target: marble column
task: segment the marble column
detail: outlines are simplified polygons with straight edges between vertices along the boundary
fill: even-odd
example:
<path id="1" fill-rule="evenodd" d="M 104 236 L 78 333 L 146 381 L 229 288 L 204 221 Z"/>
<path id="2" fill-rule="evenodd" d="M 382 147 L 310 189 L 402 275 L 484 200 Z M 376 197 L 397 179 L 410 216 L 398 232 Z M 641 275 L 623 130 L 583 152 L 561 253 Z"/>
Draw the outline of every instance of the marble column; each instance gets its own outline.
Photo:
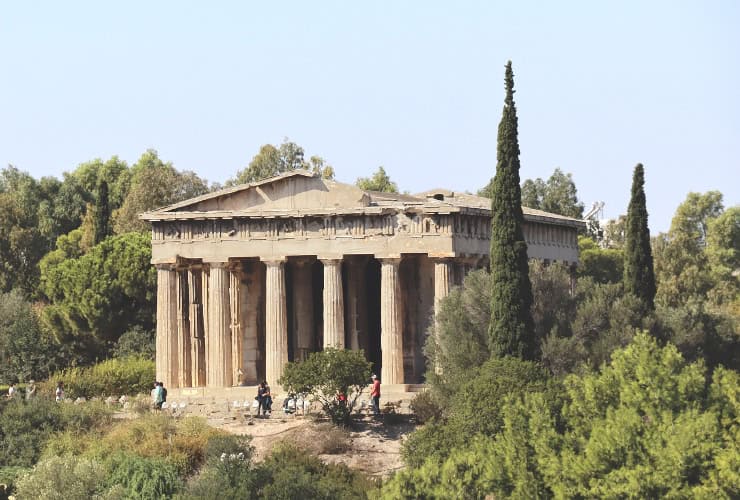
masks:
<path id="1" fill-rule="evenodd" d="M 323 266 L 324 275 L 323 294 L 323 324 L 324 332 L 323 339 L 325 348 L 331 347 L 343 349 L 345 344 L 344 317 L 344 307 L 342 277 L 342 259 L 321 259 Z"/>
<path id="2" fill-rule="evenodd" d="M 294 359 L 300 361 L 305 360 L 314 347 L 314 320 L 312 278 L 312 265 L 314 260 L 310 258 L 299 258 L 290 262 L 294 263 L 293 272 L 293 333 Z"/>
<path id="3" fill-rule="evenodd" d="M 441 300 L 449 295 L 453 278 L 453 271 L 451 259 L 443 259 L 439 258 L 434 260 L 434 307 L 435 319 L 439 314 Z"/>
<path id="4" fill-rule="evenodd" d="M 177 322 L 178 358 L 177 387 L 191 387 L 191 349 L 189 319 L 189 298 L 188 271 L 185 269 L 178 269 L 177 274 Z"/>
<path id="5" fill-rule="evenodd" d="M 399 276 L 399 270 L 400 258 L 380 258 L 381 264 L 381 349 L 382 363 L 381 380 L 383 384 L 404 384 L 403 355 L 402 308 L 402 297 Z"/>
<path id="6" fill-rule="evenodd" d="M 206 386 L 211 387 L 228 387 L 232 385 L 232 371 L 230 319 L 230 299 L 229 294 L 230 274 L 226 263 L 210 263 L 208 283 L 208 329 L 206 333 L 207 356 L 206 377 Z"/>
<path id="7" fill-rule="evenodd" d="M 347 259 L 347 310 L 348 340 L 349 348 L 353 350 L 363 349 L 367 350 L 367 336 L 368 332 L 367 317 L 367 292 L 365 280 L 365 272 L 368 259 L 367 256 L 358 256 Z"/>
<path id="8" fill-rule="evenodd" d="M 243 378 L 243 340 L 241 324 L 241 266 L 237 263 L 234 267 L 230 268 L 229 277 L 229 292 L 230 314 L 231 353 L 232 381 L 233 385 L 241 385 Z"/>
<path id="9" fill-rule="evenodd" d="M 167 386 L 177 385 L 178 358 L 177 327 L 177 273 L 171 264 L 157 265 L 157 295 L 156 340 L 156 379 L 162 382 Z"/>
<path id="10" fill-rule="evenodd" d="M 285 278 L 285 260 L 273 260 L 265 261 L 266 269 L 266 323 L 265 327 L 266 333 L 265 347 L 266 355 L 266 379 L 271 386 L 276 387 L 284 366 L 288 361 L 288 341 Z"/>
<path id="11" fill-rule="evenodd" d="M 202 280 L 202 271 L 200 267 L 190 266 L 188 270 L 189 306 L 189 320 L 191 355 L 191 385 L 194 387 L 204 387 L 206 382 L 205 361 L 205 349 L 204 324 L 202 294 L 203 289 Z"/>

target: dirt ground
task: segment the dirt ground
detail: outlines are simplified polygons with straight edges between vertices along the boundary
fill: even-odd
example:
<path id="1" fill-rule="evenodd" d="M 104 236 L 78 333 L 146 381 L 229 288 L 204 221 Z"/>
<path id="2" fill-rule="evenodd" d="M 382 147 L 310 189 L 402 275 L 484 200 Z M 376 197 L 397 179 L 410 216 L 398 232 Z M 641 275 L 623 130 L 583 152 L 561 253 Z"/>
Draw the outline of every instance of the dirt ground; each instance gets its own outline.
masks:
<path id="1" fill-rule="evenodd" d="M 267 419 L 256 419 L 243 423 L 233 424 L 223 427 L 228 431 L 237 434 L 251 435 L 257 461 L 263 459 L 276 444 L 286 441 L 317 455 L 327 463 L 342 463 L 354 469 L 361 470 L 370 475 L 385 476 L 403 467 L 400 452 L 401 442 L 417 426 L 406 419 L 394 419 L 392 423 L 366 418 L 356 421 L 351 430 L 344 430 L 336 427 L 328 422 L 316 421 L 311 418 L 274 415 Z"/>

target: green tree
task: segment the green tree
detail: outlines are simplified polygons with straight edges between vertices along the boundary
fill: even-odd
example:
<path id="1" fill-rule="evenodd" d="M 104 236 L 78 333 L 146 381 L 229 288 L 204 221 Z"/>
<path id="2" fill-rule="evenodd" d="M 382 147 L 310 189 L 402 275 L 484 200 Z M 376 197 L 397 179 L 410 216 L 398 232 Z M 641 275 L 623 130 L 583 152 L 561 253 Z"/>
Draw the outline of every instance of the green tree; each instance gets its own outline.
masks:
<path id="1" fill-rule="evenodd" d="M 131 174 L 130 186 L 120 208 L 113 213 L 114 230 L 117 235 L 132 231 L 145 232 L 149 230 L 149 223 L 138 218 L 139 214 L 148 210 L 162 207 L 209 192 L 207 182 L 199 177 L 195 173 L 187 171 L 179 172 L 169 163 L 162 162 L 156 151 L 150 149 L 145 152 L 131 169 Z"/>
<path id="2" fill-rule="evenodd" d="M 655 270 L 658 284 L 656 298 L 659 304 L 669 307 L 681 307 L 687 304 L 697 305 L 704 302 L 714 284 L 712 280 L 706 248 L 710 222 L 723 213 L 722 194 L 716 191 L 711 191 L 703 194 L 689 193 L 686 199 L 677 209 L 667 234 L 660 234 L 654 239 L 655 255 Z"/>
<path id="3" fill-rule="evenodd" d="M 393 193 L 398 193 L 398 187 L 396 183 L 392 181 L 385 171 L 384 167 L 380 166 L 373 176 L 368 178 L 361 177 L 357 179 L 356 186 L 365 191 L 371 191 Z"/>
<path id="4" fill-rule="evenodd" d="M 621 282 L 623 278 L 624 260 L 624 252 L 620 249 L 599 247 L 593 239 L 585 236 L 578 236 L 579 254 L 579 263 L 577 269 L 577 274 L 579 278 L 584 277 L 589 277 L 598 283 L 604 284 Z"/>
<path id="5" fill-rule="evenodd" d="M 644 169 L 642 164 L 637 164 L 634 171 L 631 197 L 627 213 L 624 256 L 624 278 L 625 292 L 633 295 L 641 301 L 646 312 L 654 309 L 654 304 L 656 289 L 653 261 L 648 223 L 648 216 L 644 188 Z"/>
<path id="6" fill-rule="evenodd" d="M 107 182 L 105 180 L 101 180 L 98 186 L 96 204 L 95 206 L 94 223 L 95 234 L 94 243 L 97 244 L 103 241 L 106 237 L 110 235 L 110 212 L 108 186 Z"/>
<path id="7" fill-rule="evenodd" d="M 156 273 L 150 264 L 151 256 L 151 243 L 148 235 L 139 233 L 129 233 L 106 239 L 86 254 L 74 259 L 59 260 L 45 264 L 42 291 L 53 305 L 43 310 L 45 323 L 56 330 L 60 338 L 90 332 L 100 340 L 116 341 L 121 334 L 136 325 L 148 330 L 153 328 Z"/>
<path id="8" fill-rule="evenodd" d="M 370 378 L 371 363 L 366 360 L 363 351 L 340 350 L 330 348 L 319 352 L 311 353 L 305 361 L 288 363 L 284 369 L 283 375 L 278 383 L 291 393 L 310 395 L 314 400 L 319 401 L 325 413 L 336 423 L 347 425 L 350 421 L 351 413 L 361 393 L 367 385 Z M 346 401 L 340 401 L 337 397 L 338 393 L 346 396 Z"/>
<path id="9" fill-rule="evenodd" d="M 502 118 L 498 129 L 497 164 L 494 180 L 491 214 L 492 222 L 490 265 L 493 283 L 490 333 L 491 351 L 497 356 L 512 355 L 526 359 L 535 359 L 537 348 L 533 333 L 533 325 L 531 313 L 532 293 L 528 270 L 527 246 L 522 231 L 523 218 L 519 177 L 518 121 L 513 96 L 513 73 L 510 60 L 506 67 L 506 95 Z"/>
<path id="10" fill-rule="evenodd" d="M 304 169 L 309 170 L 326 179 L 332 179 L 334 175 L 334 169 L 326 163 L 324 159 L 318 156 L 312 156 L 309 161 L 305 161 L 305 151 L 301 146 L 285 138 L 282 144 L 277 147 L 271 144 L 263 145 L 257 155 L 254 156 L 247 168 L 238 172 L 235 178 L 226 182 L 227 186 L 256 182 L 266 178 L 273 177 L 297 169 Z"/>
<path id="11" fill-rule="evenodd" d="M 61 360 L 59 354 L 59 347 L 52 337 L 44 332 L 32 306 L 22 295 L 19 290 L 14 290 L 6 294 L 0 294 L 0 378 L 6 382 L 18 380 L 26 382 L 31 379 L 42 380 L 58 367 Z"/>

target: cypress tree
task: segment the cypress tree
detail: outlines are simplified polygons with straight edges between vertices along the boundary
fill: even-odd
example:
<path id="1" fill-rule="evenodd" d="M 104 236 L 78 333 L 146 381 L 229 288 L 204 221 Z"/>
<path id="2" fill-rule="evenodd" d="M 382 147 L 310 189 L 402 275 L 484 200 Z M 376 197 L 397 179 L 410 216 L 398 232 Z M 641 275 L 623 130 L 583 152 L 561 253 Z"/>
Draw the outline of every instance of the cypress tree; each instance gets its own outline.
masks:
<path id="1" fill-rule="evenodd" d="M 491 213 L 492 219 L 490 262 L 492 281 L 492 295 L 491 320 L 489 333 L 492 354 L 500 356 L 512 355 L 524 359 L 534 359 L 536 352 L 531 306 L 533 301 L 528 265 L 527 248 L 522 229 L 523 219 L 519 170 L 518 120 L 513 95 L 513 72 L 510 60 L 506 66 L 505 78 L 506 98 L 498 130 L 497 163 L 495 176 L 493 180 Z"/>
<path id="2" fill-rule="evenodd" d="M 111 234 L 110 227 L 110 218 L 109 195 L 107 182 L 105 180 L 101 180 L 98 185 L 94 224 L 95 238 L 94 244 L 98 244 Z"/>
<path id="3" fill-rule="evenodd" d="M 635 296 L 642 302 L 645 312 L 654 310 L 654 300 L 656 292 L 656 288 L 648 222 L 648 217 L 644 187 L 644 169 L 642 164 L 637 164 L 634 170 L 630 201 L 627 213 L 625 233 L 624 271 L 623 278 L 626 292 Z"/>

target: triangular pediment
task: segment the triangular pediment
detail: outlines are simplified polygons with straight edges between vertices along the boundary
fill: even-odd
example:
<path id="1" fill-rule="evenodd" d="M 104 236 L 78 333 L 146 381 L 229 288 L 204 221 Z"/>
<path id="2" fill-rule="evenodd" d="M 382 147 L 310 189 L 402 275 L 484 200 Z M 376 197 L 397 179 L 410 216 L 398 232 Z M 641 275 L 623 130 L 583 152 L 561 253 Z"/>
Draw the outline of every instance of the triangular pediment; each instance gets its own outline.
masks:
<path id="1" fill-rule="evenodd" d="M 149 215 L 168 213 L 206 212 L 233 212 L 299 210 L 303 211 L 354 208 L 365 207 L 370 203 L 370 198 L 367 193 L 354 186 L 324 179 L 307 171 L 298 170 L 257 182 L 232 187 L 191 199 L 145 214 L 144 219 Z"/>

